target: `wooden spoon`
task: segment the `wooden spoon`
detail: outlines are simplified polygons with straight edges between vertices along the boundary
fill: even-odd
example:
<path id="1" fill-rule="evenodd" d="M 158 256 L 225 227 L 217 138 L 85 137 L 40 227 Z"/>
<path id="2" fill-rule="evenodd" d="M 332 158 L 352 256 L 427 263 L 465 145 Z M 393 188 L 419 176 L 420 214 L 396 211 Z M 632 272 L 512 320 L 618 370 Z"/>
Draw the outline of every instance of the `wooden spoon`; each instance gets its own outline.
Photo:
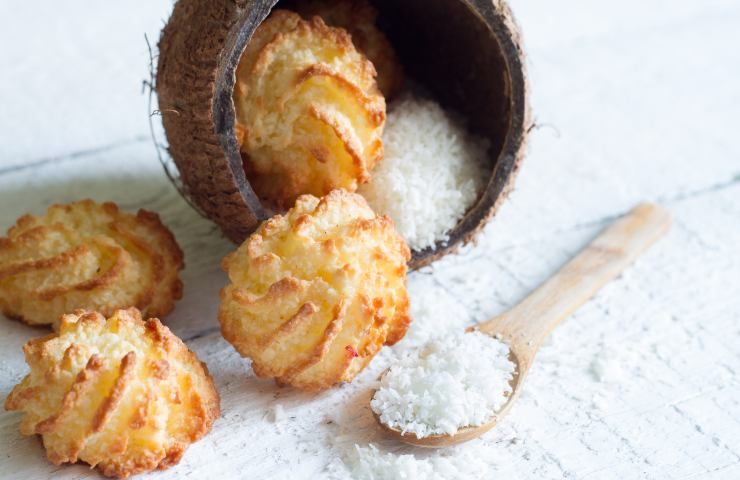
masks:
<path id="1" fill-rule="evenodd" d="M 499 338 L 510 346 L 510 358 L 516 365 L 516 372 L 511 382 L 512 391 L 506 404 L 486 423 L 480 426 L 460 428 L 454 435 L 434 435 L 421 438 L 410 432 L 404 434 L 382 423 L 375 412 L 376 421 L 391 435 L 403 442 L 423 447 L 445 447 L 465 442 L 478 437 L 492 428 L 502 416 L 508 412 L 519 393 L 524 379 L 542 342 L 554 328 L 594 295 L 600 288 L 619 275 L 644 251 L 669 230 L 671 220 L 669 212 L 660 206 L 646 203 L 638 206 L 606 229 L 582 251 L 520 303 L 508 311 L 491 320 L 471 328 Z"/>

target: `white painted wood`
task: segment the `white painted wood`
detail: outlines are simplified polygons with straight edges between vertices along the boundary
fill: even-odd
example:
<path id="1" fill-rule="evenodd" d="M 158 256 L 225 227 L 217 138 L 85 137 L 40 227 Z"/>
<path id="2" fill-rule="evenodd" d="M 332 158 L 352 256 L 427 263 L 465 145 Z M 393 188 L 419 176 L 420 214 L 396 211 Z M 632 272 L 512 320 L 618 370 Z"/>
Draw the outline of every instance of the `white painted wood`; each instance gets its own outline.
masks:
<path id="1" fill-rule="evenodd" d="M 416 343 L 437 329 L 453 329 L 490 318 L 517 303 L 582 247 L 611 219 L 643 200 L 659 201 L 676 219 L 668 236 L 557 329 L 539 353 L 516 406 L 500 425 L 467 448 L 485 448 L 490 454 L 491 477 L 633 479 L 740 479 L 740 145 L 737 122 L 740 99 L 740 5 L 736 0 L 623 2 L 511 0 L 527 39 L 534 89 L 534 110 L 539 123 L 514 193 L 477 244 L 409 278 L 415 312 L 423 310 L 425 299 L 438 298 L 445 306 L 418 318 L 398 350 Z M 139 82 L 146 77 L 148 61 L 143 33 L 155 37 L 171 1 L 84 2 L 80 0 L 24 2 L 13 0 L 0 4 L 0 99 L 0 227 L 4 229 L 25 211 L 39 213 L 50 203 L 86 197 L 115 200 L 128 209 L 144 207 L 161 212 L 186 252 L 185 297 L 166 321 L 208 363 L 223 398 L 223 415 L 210 435 L 189 449 L 179 466 L 146 478 L 325 478 L 331 468 L 341 472 L 340 445 L 376 443 L 381 450 L 428 455 L 388 441 L 374 425 L 366 401 L 377 374 L 392 360 L 393 352 L 385 350 L 353 384 L 312 396 L 258 380 L 216 330 L 217 291 L 226 282 L 217 262 L 233 247 L 181 200 L 161 171 L 146 135 L 146 103 Z M 0 412 L 0 479 L 97 478 L 84 466 L 55 467 L 47 462 L 38 441 L 18 434 L 19 414 Z M 4 397 L 27 371 L 20 348 L 27 339 L 46 332 L 0 318 L 0 396 Z M 282 426 L 271 422 L 271 408 L 279 401 L 289 418 Z"/>
<path id="2" fill-rule="evenodd" d="M 480 323 L 478 329 L 488 334 L 500 336 L 507 341 L 517 358 L 520 375 L 525 373 L 544 339 L 563 321 L 589 300 L 606 285 L 623 274 L 626 269 L 669 230 L 671 222 L 670 213 L 658 204 L 642 203 L 610 225 L 576 255 L 521 302 L 509 310 L 489 321 Z"/>

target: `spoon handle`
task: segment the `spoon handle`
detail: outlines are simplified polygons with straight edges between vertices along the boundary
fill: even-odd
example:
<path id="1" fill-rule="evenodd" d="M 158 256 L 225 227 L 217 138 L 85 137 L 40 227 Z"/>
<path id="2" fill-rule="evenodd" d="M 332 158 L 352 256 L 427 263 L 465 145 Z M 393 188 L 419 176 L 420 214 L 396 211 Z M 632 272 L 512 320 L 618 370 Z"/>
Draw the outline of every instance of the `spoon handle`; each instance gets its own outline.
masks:
<path id="1" fill-rule="evenodd" d="M 529 356 L 531 361 L 541 342 L 560 322 L 569 316 L 607 283 L 618 276 L 643 252 L 668 231 L 671 221 L 670 213 L 662 207 L 654 204 L 642 203 L 608 227 L 575 257 L 519 304 L 504 314 L 479 326 L 480 330 L 493 334 L 498 333 L 511 344 L 512 349 Z"/>

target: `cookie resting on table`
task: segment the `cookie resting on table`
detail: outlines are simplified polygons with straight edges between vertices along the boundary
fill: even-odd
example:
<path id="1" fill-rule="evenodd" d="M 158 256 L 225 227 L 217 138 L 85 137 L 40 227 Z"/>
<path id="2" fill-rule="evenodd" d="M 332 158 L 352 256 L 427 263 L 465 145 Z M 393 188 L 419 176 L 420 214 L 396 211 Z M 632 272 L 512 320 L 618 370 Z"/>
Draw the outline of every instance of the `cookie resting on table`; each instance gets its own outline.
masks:
<path id="1" fill-rule="evenodd" d="M 321 199 L 308 195 L 299 197 L 294 208 L 265 222 L 233 253 L 224 259 L 223 265 L 231 282 L 222 290 L 219 315 L 223 336 L 243 355 L 251 358 L 254 371 L 259 377 L 274 377 L 278 382 L 310 390 L 320 390 L 341 382 L 351 381 L 369 362 L 383 345 L 392 345 L 404 336 L 410 322 L 406 284 L 406 264 L 410 257 L 409 249 L 395 230 L 389 218 L 375 215 L 361 196 L 341 190 L 336 190 Z"/>
<path id="2" fill-rule="evenodd" d="M 55 324 L 63 314 L 79 309 L 91 309 L 110 316 L 117 309 L 135 306 L 147 317 L 163 317 L 173 309 L 175 301 L 182 297 L 182 284 L 177 275 L 183 267 L 183 254 L 169 229 L 162 224 L 157 214 L 142 209 L 135 215 L 123 212 L 113 203 L 96 203 L 89 199 L 65 205 L 52 205 L 44 216 L 24 215 L 8 232 L 7 237 L 0 238 L 0 309 L 6 316 L 19 319 L 30 324 Z"/>
<path id="3" fill-rule="evenodd" d="M 219 397 L 206 367 L 185 344 L 157 319 L 143 320 L 139 311 L 133 308 L 117 311 L 108 319 L 96 312 L 78 311 L 62 318 L 58 333 L 29 341 L 23 348 L 30 372 L 11 392 L 5 403 L 6 410 L 18 410 L 24 413 L 20 428 L 24 435 L 40 435 L 50 461 L 56 464 L 82 461 L 100 469 L 104 475 L 123 477 L 150 470 L 167 468 L 178 463 L 188 446 L 206 434 L 219 414 Z"/>

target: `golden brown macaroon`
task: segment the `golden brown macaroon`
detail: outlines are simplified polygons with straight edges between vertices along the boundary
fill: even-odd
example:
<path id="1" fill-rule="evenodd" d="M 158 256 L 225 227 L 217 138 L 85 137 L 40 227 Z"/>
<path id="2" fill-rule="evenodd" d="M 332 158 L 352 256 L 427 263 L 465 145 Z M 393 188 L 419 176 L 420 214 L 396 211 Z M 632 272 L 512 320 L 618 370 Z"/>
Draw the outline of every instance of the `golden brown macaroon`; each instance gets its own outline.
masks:
<path id="1" fill-rule="evenodd" d="M 353 43 L 358 50 L 366 55 L 373 64 L 377 72 L 377 84 L 387 100 L 399 93 L 403 83 L 404 76 L 402 67 L 391 44 L 385 35 L 376 27 L 377 11 L 367 0 L 305 0 L 296 3 L 295 7 L 298 13 L 305 18 L 310 18 L 317 15 L 321 17 L 327 25 L 334 27 L 340 27 L 348 31 L 351 35 Z"/>
<path id="2" fill-rule="evenodd" d="M 305 22 L 297 13 L 277 9 L 258 27 L 243 54 L 237 70 L 234 100 L 236 111 L 236 132 L 250 184 L 261 198 L 281 208 L 289 208 L 300 194 L 324 195 L 336 187 L 352 191 L 370 178 L 369 172 L 382 157 L 383 150 L 381 137 L 385 120 L 385 101 L 375 82 L 375 70 L 371 62 L 353 46 L 350 36 L 345 30 L 326 26 L 319 16 Z"/>
<path id="3" fill-rule="evenodd" d="M 20 410 L 25 413 L 20 428 L 24 435 L 40 435 L 50 461 L 56 464 L 84 461 L 108 476 L 123 477 L 155 469 L 164 469 L 177 464 L 188 446 L 206 434 L 219 414 L 219 397 L 207 369 L 178 337 L 156 319 L 143 320 L 138 309 L 118 310 L 107 321 L 100 313 L 80 311 L 62 317 L 59 333 L 29 341 L 23 348 L 31 371 L 12 391 L 4 403 L 7 410 Z"/>
<path id="4" fill-rule="evenodd" d="M 223 335 L 243 355 L 251 358 L 254 371 L 259 377 L 275 377 L 279 383 L 311 390 L 323 389 L 341 381 L 351 381 L 368 363 L 383 345 L 392 345 L 403 337 L 410 322 L 405 278 L 410 252 L 388 217 L 377 217 L 360 195 L 336 189 L 323 199 L 308 195 L 299 197 L 294 207 L 284 215 L 268 219 L 236 251 L 225 258 L 223 264 L 232 282 L 222 290 L 219 317 Z"/>
<path id="5" fill-rule="evenodd" d="M 81 308 L 99 311 L 108 316 L 118 309 L 136 305 L 146 316 L 162 317 L 173 309 L 174 301 L 182 297 L 182 284 L 177 275 L 183 267 L 183 255 L 172 234 L 161 222 L 157 214 L 142 209 L 135 215 L 121 212 L 114 203 L 98 204 L 89 199 L 70 204 L 50 206 L 45 216 L 24 215 L 8 231 L 7 237 L 0 238 L 0 309 L 5 315 L 32 324 L 54 324 L 65 313 Z"/>

